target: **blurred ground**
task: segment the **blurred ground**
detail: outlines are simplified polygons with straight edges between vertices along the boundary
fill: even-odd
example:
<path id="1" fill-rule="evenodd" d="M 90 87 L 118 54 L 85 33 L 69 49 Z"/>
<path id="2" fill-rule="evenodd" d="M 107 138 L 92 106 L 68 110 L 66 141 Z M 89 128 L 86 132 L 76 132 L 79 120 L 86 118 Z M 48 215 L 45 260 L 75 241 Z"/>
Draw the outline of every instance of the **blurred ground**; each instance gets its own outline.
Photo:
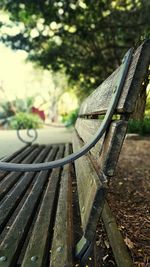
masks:
<path id="1" fill-rule="evenodd" d="M 129 140 L 127 139 L 124 143 L 118 164 L 115 177 L 111 180 L 110 184 L 108 197 L 107 197 L 109 205 L 114 214 L 117 221 L 118 228 L 119 228 L 123 236 L 125 242 L 128 248 L 134 263 L 134 267 L 150 267 L 150 215 L 149 211 L 150 193 L 150 138 L 144 138 L 140 140 Z M 98 229 L 97 242 L 101 255 L 99 259 L 99 263 L 98 267 L 112 267 L 116 266 L 108 240 L 101 221 Z"/>
<path id="2" fill-rule="evenodd" d="M 111 180 L 108 198 L 108 202 L 116 218 L 118 226 L 128 247 L 134 262 L 134 267 L 148 267 L 150 263 L 150 216 L 149 212 L 150 190 L 150 138 L 143 138 L 138 140 L 134 140 L 126 139 L 121 152 L 115 177 Z M 67 129 L 63 127 L 50 127 L 50 128 L 38 130 L 39 136 L 37 142 L 42 143 L 52 143 L 71 142 L 72 129 Z M 99 225 L 97 233 L 97 244 L 101 247 L 99 255 L 99 266 L 108 267 L 116 267 L 112 254 L 104 229 Z M 2 157 L 10 154 L 24 145 L 17 139 L 16 131 L 10 131 L 0 130 L 0 157 Z M 21 132 L 25 134 L 25 131 Z"/>
<path id="3" fill-rule="evenodd" d="M 127 140 L 124 144 L 118 165 L 116 176 L 115 176 L 110 185 L 110 189 L 108 199 L 110 205 L 117 219 L 118 225 L 121 230 L 124 237 L 126 243 L 130 251 L 136 267 L 148 267 L 150 263 L 150 212 L 149 208 L 150 198 L 150 139 L 144 139 L 142 140 Z"/>
<path id="4" fill-rule="evenodd" d="M 60 127 L 56 126 L 58 127 L 48 127 L 45 129 L 39 129 L 38 132 L 38 137 L 36 141 L 34 142 L 37 142 L 41 144 L 56 143 L 58 143 L 71 142 L 72 130 L 64 127 Z M 25 145 L 25 144 L 20 141 L 17 136 L 16 131 L 17 130 L 0 130 L 0 158 L 4 157 L 11 154 L 12 153 L 18 149 Z M 26 130 L 21 130 L 21 136 L 24 137 L 25 140 L 30 140 L 26 135 Z"/>

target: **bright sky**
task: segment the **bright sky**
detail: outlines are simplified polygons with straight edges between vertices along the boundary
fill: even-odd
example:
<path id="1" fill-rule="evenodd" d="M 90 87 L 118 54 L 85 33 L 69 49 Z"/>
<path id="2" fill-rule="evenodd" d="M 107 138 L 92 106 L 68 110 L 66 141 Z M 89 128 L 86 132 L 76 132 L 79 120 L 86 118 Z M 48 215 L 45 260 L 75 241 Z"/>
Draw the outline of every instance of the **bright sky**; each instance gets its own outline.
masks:
<path id="1" fill-rule="evenodd" d="M 38 107 L 42 104 L 44 100 L 48 101 L 48 107 L 50 104 L 50 96 L 48 92 L 51 91 L 52 95 L 56 90 L 52 79 L 52 75 L 50 71 L 39 69 L 35 69 L 33 63 L 25 61 L 27 57 L 27 53 L 24 51 L 14 51 L 4 45 L 4 44 L 0 43 L 0 101 L 10 101 L 17 98 L 25 98 L 29 96 L 36 96 L 36 100 L 33 104 Z M 75 96 L 66 92 L 61 99 L 60 103 L 61 105 L 59 109 L 65 113 L 65 111 L 68 112 L 77 108 L 78 102 Z M 46 106 L 45 107 L 47 110 Z"/>
<path id="2" fill-rule="evenodd" d="M 41 93 L 41 87 L 42 89 L 42 93 L 43 97 L 47 97 L 47 93 L 51 86 L 53 87 L 52 81 L 51 77 L 50 72 L 46 71 L 35 70 L 33 64 L 29 62 L 27 64 L 25 61 L 27 54 L 25 51 L 13 51 L 9 48 L 4 46 L 4 44 L 0 43 L 0 87 L 4 89 L 6 93 L 5 92 L 5 97 L 0 90 L 0 98 L 6 97 L 6 95 L 9 100 L 11 100 L 17 97 L 20 98 L 24 98 L 24 97 L 33 95 L 39 93 Z"/>
<path id="3" fill-rule="evenodd" d="M 36 102 L 33 104 L 38 107 L 45 99 L 50 103 L 51 101 L 49 92 L 51 92 L 51 98 L 54 93 L 55 95 L 55 90 L 59 90 L 59 88 L 56 89 L 56 84 L 54 85 L 51 72 L 46 70 L 39 69 L 35 69 L 33 63 L 29 62 L 26 62 L 27 54 L 25 51 L 17 50 L 19 51 L 14 51 L 10 48 L 6 47 L 3 43 L 0 43 L 0 101 L 10 101 L 16 98 L 25 98 L 29 96 L 36 96 Z M 5 24 L 0 29 L 0 35 L 8 34 L 8 35 L 12 36 L 24 29 L 24 23 L 19 23 L 18 27 L 12 23 L 9 18 L 9 13 L 7 13 L 0 9 L 0 21 Z M 68 93 L 69 94 L 64 94 L 64 98 L 60 100 L 63 102 L 63 109 L 70 110 L 77 108 L 78 104 L 76 97 Z M 40 30 L 43 25 L 43 19 L 39 19 L 37 22 L 37 28 Z M 54 28 L 56 22 L 52 22 L 49 28 Z M 47 34 L 51 33 L 51 29 L 49 29 Z M 46 35 L 45 31 L 42 33 Z M 36 33 L 31 32 L 32 35 Z M 34 36 L 31 37 L 34 38 Z"/>

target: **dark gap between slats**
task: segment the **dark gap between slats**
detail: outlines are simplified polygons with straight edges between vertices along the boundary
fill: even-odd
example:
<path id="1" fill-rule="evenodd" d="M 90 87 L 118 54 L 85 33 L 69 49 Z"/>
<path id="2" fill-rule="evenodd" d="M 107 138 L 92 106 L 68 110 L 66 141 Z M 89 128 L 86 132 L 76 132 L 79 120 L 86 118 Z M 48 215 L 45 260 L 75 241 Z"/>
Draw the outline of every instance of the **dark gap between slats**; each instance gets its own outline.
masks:
<path id="1" fill-rule="evenodd" d="M 27 196 L 28 196 L 30 191 L 31 191 L 36 179 L 36 175 L 34 172 L 34 176 L 30 183 L 25 191 L 21 196 L 14 207 L 13 208 L 11 212 L 8 220 L 3 226 L 0 230 L 2 231 L 3 228 L 3 231 L 0 236 L 0 244 L 4 238 L 9 230 L 12 224 L 19 212 L 19 211 L 23 205 L 26 200 Z M 37 158 L 42 154 L 43 150 L 43 148 L 40 152 L 39 150 L 40 154 L 38 152 Z M 22 176 L 22 180 L 24 177 L 24 172 Z M 5 199 L 7 199 L 7 197 L 10 197 L 6 195 Z M 21 182 L 20 179 L 18 183 Z M 12 190 L 13 191 L 15 188 L 12 189 Z M 5 201 L 3 199 L 3 202 L 1 204 Z M 45 158 L 47 155 L 46 153 Z M 35 159 L 34 162 L 36 159 L 35 157 Z M 4 227 L 5 225 L 5 229 Z"/>
<path id="2" fill-rule="evenodd" d="M 1 219 L 3 214 L 0 216 L 0 232 L 2 231 L 4 227 L 7 223 L 12 214 L 15 210 L 17 206 L 20 202 L 24 196 L 24 195 L 31 185 L 35 175 L 32 171 L 32 173 L 25 172 L 27 173 L 23 173 L 21 178 L 9 192 L 1 202 L 0 213 L 1 215 L 1 211 L 3 213 L 3 210 L 1 210 L 1 209 L 5 202 L 7 202 L 7 198 L 9 200 L 11 193 L 14 197 L 13 203 L 14 203 L 7 216 L 3 222 L 2 224 Z M 39 157 L 43 157 L 43 161 L 47 155 L 47 152 L 46 155 L 41 147 L 38 151 L 36 158 L 35 157 L 34 162 L 38 162 Z M 22 184 L 26 184 L 23 186 L 25 187 L 21 194 L 17 192 L 16 195 L 17 193 L 16 198 L 18 195 L 18 199 L 16 201 L 15 196 L 15 192 L 17 189 L 17 187 L 21 187 Z M 28 183 L 25 183 L 24 179 L 28 179 L 29 180 Z M 23 188 L 20 188 L 20 192 L 22 189 Z M 8 207 L 7 210 L 9 209 L 8 205 L 6 206 Z M 6 215 L 5 213 L 4 217 Z M 5 209 L 5 206 L 4 207 Z"/>
<path id="3" fill-rule="evenodd" d="M 19 257 L 17 261 L 17 266 L 15 267 L 20 267 L 22 263 L 26 250 L 27 247 L 33 230 L 34 226 L 36 222 L 37 216 L 38 218 L 39 210 L 40 210 L 43 199 L 47 186 L 48 182 L 48 178 L 49 178 L 51 174 L 51 170 L 49 170 L 47 174 L 47 177 L 46 182 L 44 186 L 43 191 L 41 193 L 41 197 L 40 195 L 39 199 L 36 209 L 32 215 L 32 221 L 30 223 L 30 229 L 29 227 L 28 232 L 26 236 L 24 242 L 23 240 L 23 245 L 19 253 L 18 252 Z M 56 149 L 55 157 L 55 159 L 59 150 L 59 146 L 57 150 Z M 49 246 L 48 249 L 47 254 L 49 251 Z M 43 173 L 45 172 L 44 170 Z"/>
<path id="4" fill-rule="evenodd" d="M 63 169 L 64 168 L 60 167 L 59 177 L 57 189 L 55 196 L 55 198 L 53 208 L 51 219 L 51 224 L 54 226 L 49 229 L 49 236 L 50 238 L 48 240 L 47 246 L 45 254 L 45 264 L 41 267 L 49 267 L 50 263 L 50 259 L 51 255 L 50 251 L 51 251 L 52 242 L 54 231 L 55 218 L 56 218 L 57 207 L 59 195 L 60 190 L 61 178 L 62 173 Z M 64 158 L 65 146 L 64 144 L 63 156 Z"/>
<path id="5" fill-rule="evenodd" d="M 29 147 L 29 145 L 25 145 L 25 146 L 16 151 L 10 155 L 3 158 L 2 161 L 5 162 L 10 162 L 11 161 L 19 155 L 17 154 L 19 154 L 25 150 Z"/>
<path id="6" fill-rule="evenodd" d="M 3 198 L 20 179 L 23 176 L 24 172 L 9 172 L 9 174 L 5 176 L 3 180 L 1 181 L 0 186 L 0 202 Z M 43 150 L 44 147 L 43 146 L 39 146 L 39 147 L 35 149 L 29 154 L 28 155 L 23 161 L 23 163 L 33 163 L 33 162 L 38 155 L 41 150 Z"/>
<path id="7" fill-rule="evenodd" d="M 32 224 L 32 222 L 34 218 L 35 214 L 36 216 L 36 211 L 40 201 L 43 190 L 42 192 L 43 185 L 42 187 L 41 190 L 38 195 L 35 203 L 35 207 L 34 211 L 31 211 L 30 215 L 25 228 L 24 229 L 24 234 L 23 234 L 19 243 L 19 246 L 17 246 L 17 250 L 14 254 L 13 256 L 13 260 L 11 262 L 12 266 L 16 266 L 16 263 L 20 254 L 23 244 L 26 238 L 26 236 L 28 233 L 29 229 Z M 28 192 L 26 192 L 26 194 L 23 199 L 22 203 L 20 203 L 13 217 L 12 224 L 13 222 L 17 216 L 18 211 L 22 208 L 23 204 L 25 204 L 25 201 L 27 205 L 28 205 L 26 201 L 26 199 L 30 193 Z M 38 179 L 41 172 L 36 174 L 36 178 L 34 180 L 36 184 L 37 179 Z M 53 156 L 52 160 L 55 156 L 53 152 Z M 31 193 L 32 189 L 32 187 L 30 191 Z M 44 178 L 42 177 L 40 177 L 40 178 Z M 33 184 L 32 184 L 33 186 L 35 185 Z M 56 151 L 57 153 L 57 150 Z M 46 183 L 46 180 L 45 181 Z"/>
<path id="8" fill-rule="evenodd" d="M 33 147 L 26 146 L 24 150 L 18 150 L 15 154 L 14 152 L 14 156 L 11 160 L 11 157 L 5 160 L 6 162 L 10 162 L 11 161 L 13 163 L 21 163 L 29 154 L 30 153 L 35 150 L 38 146 L 36 145 L 31 146 Z M 4 178 L 10 173 L 12 172 L 8 171 L 0 171 L 0 181 Z"/>

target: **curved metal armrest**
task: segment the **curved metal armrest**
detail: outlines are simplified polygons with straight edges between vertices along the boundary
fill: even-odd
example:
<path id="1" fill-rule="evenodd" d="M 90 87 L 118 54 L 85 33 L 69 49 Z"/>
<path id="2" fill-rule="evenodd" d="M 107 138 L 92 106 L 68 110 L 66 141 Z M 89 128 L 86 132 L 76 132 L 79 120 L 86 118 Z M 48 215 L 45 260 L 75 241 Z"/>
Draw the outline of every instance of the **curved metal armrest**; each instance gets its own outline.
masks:
<path id="1" fill-rule="evenodd" d="M 29 171 L 27 172 L 46 170 L 59 167 L 74 161 L 82 156 L 88 152 L 99 140 L 105 132 L 109 125 L 111 121 L 121 94 L 122 90 L 128 71 L 131 62 L 133 51 L 133 49 L 130 49 L 126 54 L 124 58 L 123 59 L 119 74 L 118 80 L 117 81 L 115 85 L 114 83 L 114 89 L 112 97 L 111 102 L 107 111 L 100 127 L 90 142 L 86 144 L 77 152 L 71 154 L 64 158 L 50 162 L 41 163 L 35 164 L 20 164 L 10 163 L 0 162 L 0 170 L 15 171 L 19 171 L 17 172 L 24 171 Z"/>

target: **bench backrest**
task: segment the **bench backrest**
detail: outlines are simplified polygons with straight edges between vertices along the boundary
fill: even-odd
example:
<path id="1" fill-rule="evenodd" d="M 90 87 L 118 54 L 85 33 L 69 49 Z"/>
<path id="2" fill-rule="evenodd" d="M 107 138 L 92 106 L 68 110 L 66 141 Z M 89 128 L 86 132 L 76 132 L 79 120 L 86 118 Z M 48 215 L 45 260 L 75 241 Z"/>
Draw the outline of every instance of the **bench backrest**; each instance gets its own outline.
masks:
<path id="1" fill-rule="evenodd" d="M 75 164 L 77 177 L 77 183 L 82 225 L 85 238 L 92 241 L 96 229 L 97 221 L 101 212 L 105 193 L 104 189 L 108 178 L 114 174 L 115 168 L 126 132 L 127 128 L 127 122 L 131 113 L 134 111 L 135 104 L 143 81 L 147 72 L 150 61 L 150 40 L 146 40 L 141 46 L 137 48 L 133 54 L 132 59 L 124 85 L 121 96 L 116 109 L 116 119 L 113 119 L 106 132 L 101 139 L 89 153 L 76 161 Z M 74 152 L 80 149 L 84 144 L 88 142 L 99 127 L 101 123 L 99 116 L 105 114 L 108 108 L 114 89 L 114 84 L 118 77 L 120 68 L 120 67 L 115 71 L 82 103 L 79 114 L 75 127 L 76 132 L 73 139 L 73 148 Z"/>

